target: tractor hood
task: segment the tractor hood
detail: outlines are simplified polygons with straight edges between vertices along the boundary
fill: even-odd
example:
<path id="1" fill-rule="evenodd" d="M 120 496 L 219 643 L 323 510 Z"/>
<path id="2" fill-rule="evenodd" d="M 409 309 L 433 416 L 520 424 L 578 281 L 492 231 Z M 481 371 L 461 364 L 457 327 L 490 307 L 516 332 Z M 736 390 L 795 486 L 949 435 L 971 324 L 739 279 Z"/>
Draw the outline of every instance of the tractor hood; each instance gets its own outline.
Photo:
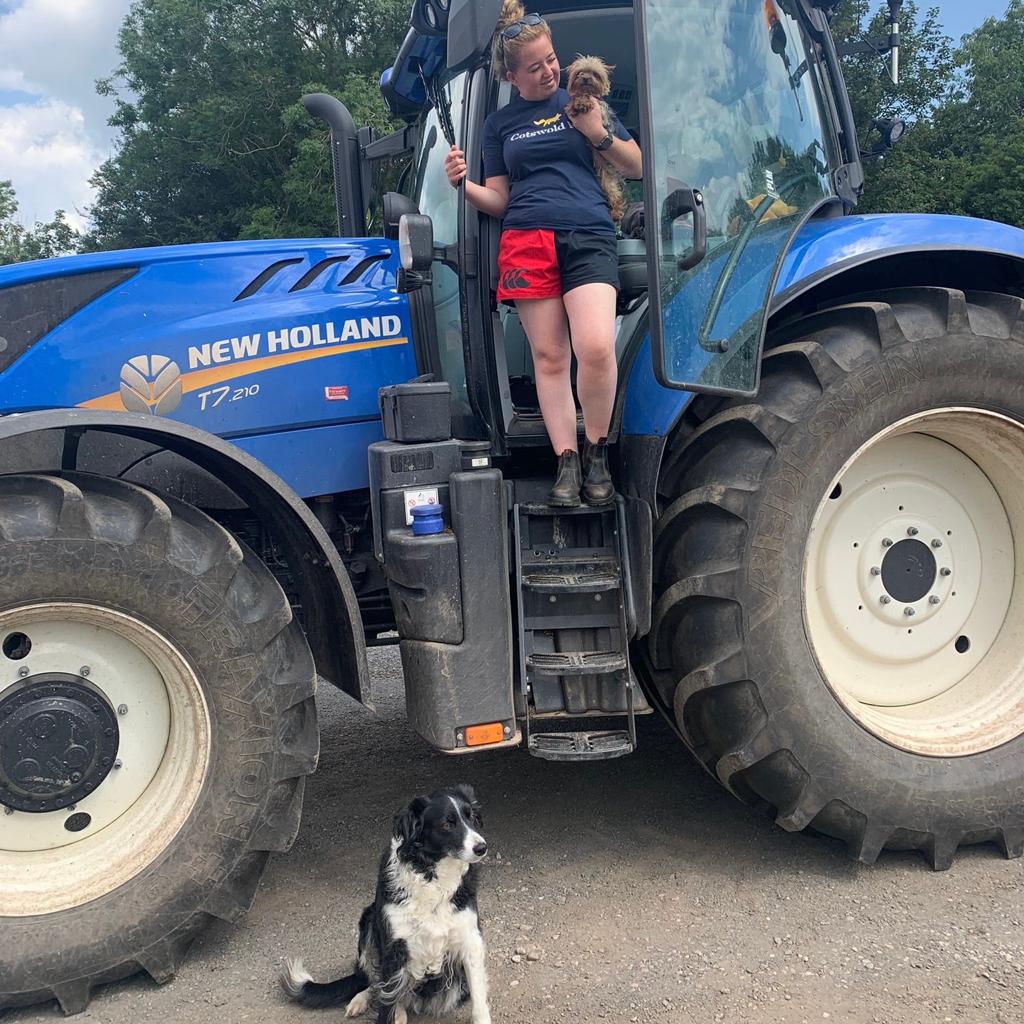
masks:
<path id="1" fill-rule="evenodd" d="M 362 446 L 380 437 L 379 387 L 417 376 L 407 297 L 396 291 L 397 256 L 393 243 L 379 237 L 355 240 L 322 238 L 149 248 L 40 261 L 0 269 L 0 415 L 57 407 L 149 414 L 187 424 L 231 440 L 263 460 L 303 496 L 365 487 L 366 460 L 341 457 L 358 441 Z M 309 429 L 317 459 L 296 459 L 289 453 Z"/>

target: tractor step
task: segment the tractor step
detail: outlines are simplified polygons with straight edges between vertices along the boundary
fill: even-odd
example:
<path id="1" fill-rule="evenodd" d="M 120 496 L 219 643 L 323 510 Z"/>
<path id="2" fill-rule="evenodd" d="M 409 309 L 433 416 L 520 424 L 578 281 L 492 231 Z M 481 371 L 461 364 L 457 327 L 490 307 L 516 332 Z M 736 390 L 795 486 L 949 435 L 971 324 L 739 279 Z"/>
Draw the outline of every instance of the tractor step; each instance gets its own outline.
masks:
<path id="1" fill-rule="evenodd" d="M 587 651 L 555 652 L 553 653 L 535 653 L 528 657 L 527 668 L 534 673 L 545 675 L 565 676 L 594 675 L 623 671 L 628 668 L 627 656 L 622 652 Z"/>
<path id="2" fill-rule="evenodd" d="M 530 753 L 540 758 L 555 761 L 584 761 L 610 759 L 630 754 L 635 748 L 635 743 L 627 730 L 613 730 L 609 731 L 531 733 L 529 744 Z"/>
<path id="3" fill-rule="evenodd" d="M 517 503 L 513 510 L 516 555 L 520 689 L 516 712 L 523 720 L 529 753 L 550 760 L 592 760 L 622 756 L 635 750 L 635 713 L 648 713 L 651 709 L 637 687 L 629 664 L 628 645 L 635 616 L 631 598 L 624 502 L 619 498 L 610 506 L 567 509 L 535 504 Z M 567 720 L 593 716 L 623 716 L 625 729 L 531 733 L 531 723 L 537 718 Z"/>
<path id="4" fill-rule="evenodd" d="M 596 566 L 588 562 L 584 568 L 578 568 L 565 564 L 547 569 L 531 569 L 522 578 L 522 586 L 529 590 L 549 592 L 558 591 L 569 593 L 588 593 L 605 592 L 619 589 L 621 582 L 620 574 L 617 566 L 612 563 Z"/>

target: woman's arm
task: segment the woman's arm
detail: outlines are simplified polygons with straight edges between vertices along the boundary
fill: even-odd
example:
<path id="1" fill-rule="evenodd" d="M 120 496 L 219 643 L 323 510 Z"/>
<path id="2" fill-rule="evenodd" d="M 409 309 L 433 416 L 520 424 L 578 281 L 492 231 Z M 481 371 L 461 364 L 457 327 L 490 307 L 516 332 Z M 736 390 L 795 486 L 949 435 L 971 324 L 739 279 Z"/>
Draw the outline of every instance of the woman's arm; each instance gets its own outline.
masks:
<path id="1" fill-rule="evenodd" d="M 465 177 L 466 199 L 476 208 L 482 212 L 498 219 L 503 217 L 507 208 L 509 199 L 509 178 L 504 175 L 487 178 L 484 186 L 468 180 L 466 163 L 464 153 L 453 146 L 446 157 L 444 166 L 449 181 L 455 188 Z"/>
<path id="2" fill-rule="evenodd" d="M 613 143 L 607 150 L 599 151 L 600 156 L 617 168 L 626 178 L 639 179 L 643 174 L 642 154 L 636 142 L 632 139 L 624 140 L 613 136 Z M 575 128 L 585 136 L 592 146 L 602 141 L 607 133 L 598 104 L 592 102 L 590 108 L 585 114 L 570 118 Z"/>
<path id="3" fill-rule="evenodd" d="M 619 170 L 626 179 L 640 179 L 643 175 L 643 166 L 641 150 L 634 139 L 624 140 L 613 137 L 613 143 L 607 150 L 599 151 L 599 155 Z M 604 138 L 604 131 L 597 142 Z"/>

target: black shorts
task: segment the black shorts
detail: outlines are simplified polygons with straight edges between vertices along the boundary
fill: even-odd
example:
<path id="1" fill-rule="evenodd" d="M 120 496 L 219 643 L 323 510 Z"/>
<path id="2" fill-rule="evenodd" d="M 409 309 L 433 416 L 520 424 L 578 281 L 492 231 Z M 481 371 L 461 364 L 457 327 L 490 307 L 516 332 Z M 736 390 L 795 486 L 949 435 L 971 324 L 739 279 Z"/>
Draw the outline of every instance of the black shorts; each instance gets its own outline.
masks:
<path id="1" fill-rule="evenodd" d="M 584 284 L 603 283 L 619 288 L 618 256 L 616 236 L 577 231 L 555 231 L 547 229 L 507 229 L 502 234 L 499 252 L 499 285 L 496 295 L 499 301 L 510 302 L 520 299 L 536 299 L 558 297 Z"/>

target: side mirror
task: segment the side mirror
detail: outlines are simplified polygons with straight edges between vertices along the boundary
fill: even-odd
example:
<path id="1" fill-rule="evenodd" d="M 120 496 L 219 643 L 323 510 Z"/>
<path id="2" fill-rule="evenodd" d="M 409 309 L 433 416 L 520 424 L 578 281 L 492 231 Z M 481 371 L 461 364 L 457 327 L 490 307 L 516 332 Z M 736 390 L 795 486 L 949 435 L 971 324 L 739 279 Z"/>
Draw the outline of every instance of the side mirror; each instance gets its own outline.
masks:
<path id="1" fill-rule="evenodd" d="M 383 229 L 385 238 L 396 241 L 399 237 L 399 227 L 401 218 L 408 214 L 419 214 L 418 208 L 414 202 L 402 194 L 394 192 L 388 192 L 383 195 L 382 200 Z"/>
<path id="2" fill-rule="evenodd" d="M 401 216 L 398 223 L 398 236 L 400 261 L 404 270 L 419 271 L 429 270 L 434 260 L 433 228 L 430 216 L 406 213 Z"/>
<path id="3" fill-rule="evenodd" d="M 407 213 L 400 216 L 398 223 L 398 240 L 401 269 L 398 274 L 397 289 L 400 293 L 411 292 L 432 282 L 431 270 L 435 256 L 433 240 L 433 226 L 430 216 L 415 213 Z"/>

